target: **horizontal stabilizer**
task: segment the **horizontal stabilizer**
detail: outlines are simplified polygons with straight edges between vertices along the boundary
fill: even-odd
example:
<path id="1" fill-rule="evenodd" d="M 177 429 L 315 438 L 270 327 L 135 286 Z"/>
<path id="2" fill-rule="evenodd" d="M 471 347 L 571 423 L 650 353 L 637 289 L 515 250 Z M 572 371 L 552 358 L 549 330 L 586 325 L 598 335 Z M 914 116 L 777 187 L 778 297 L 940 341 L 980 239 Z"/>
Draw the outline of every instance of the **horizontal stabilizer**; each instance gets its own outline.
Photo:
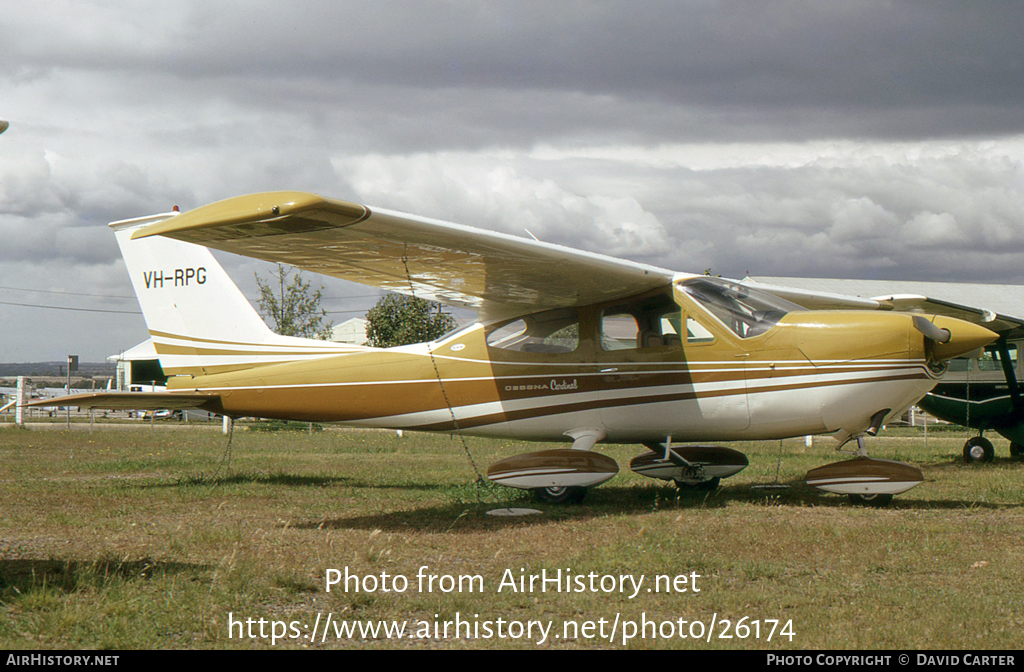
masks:
<path id="1" fill-rule="evenodd" d="M 26 405 L 32 407 L 64 407 L 73 406 L 78 408 L 112 410 L 175 410 L 198 409 L 219 412 L 220 396 L 216 394 L 191 393 L 143 392 L 128 392 L 102 391 L 100 392 L 78 394 L 33 401 Z"/>

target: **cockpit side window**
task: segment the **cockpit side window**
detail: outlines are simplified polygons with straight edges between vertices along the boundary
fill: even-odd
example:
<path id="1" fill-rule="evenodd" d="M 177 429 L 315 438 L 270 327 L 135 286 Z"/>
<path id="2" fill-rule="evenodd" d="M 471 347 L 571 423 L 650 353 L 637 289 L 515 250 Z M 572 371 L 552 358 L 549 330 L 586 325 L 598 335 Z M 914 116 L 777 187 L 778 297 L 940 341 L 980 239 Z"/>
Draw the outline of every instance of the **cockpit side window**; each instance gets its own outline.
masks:
<path id="1" fill-rule="evenodd" d="M 714 335 L 709 331 L 697 320 L 691 317 L 687 317 L 687 343 L 705 343 L 714 342 Z"/>
<path id="2" fill-rule="evenodd" d="M 579 321 L 578 312 L 574 309 L 557 309 L 527 316 L 497 325 L 487 332 L 486 339 L 488 347 L 518 352 L 542 354 L 559 354 L 575 352 L 579 345 Z"/>
<path id="3" fill-rule="evenodd" d="M 803 307 L 762 291 L 753 289 L 734 281 L 708 277 L 698 277 L 679 283 L 679 288 L 693 299 L 741 338 L 749 338 L 765 332 L 773 326 L 789 312 L 804 311 Z"/>

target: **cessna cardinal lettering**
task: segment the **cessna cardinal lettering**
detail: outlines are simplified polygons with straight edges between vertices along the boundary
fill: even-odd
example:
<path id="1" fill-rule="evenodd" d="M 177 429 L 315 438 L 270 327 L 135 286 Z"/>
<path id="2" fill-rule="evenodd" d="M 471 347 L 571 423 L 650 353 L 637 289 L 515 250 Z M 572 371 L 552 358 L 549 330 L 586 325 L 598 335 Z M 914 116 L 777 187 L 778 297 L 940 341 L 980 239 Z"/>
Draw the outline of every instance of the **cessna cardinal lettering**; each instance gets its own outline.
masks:
<path id="1" fill-rule="evenodd" d="M 922 481 L 915 467 L 865 457 L 861 438 L 905 411 L 935 385 L 946 360 L 984 345 L 997 336 L 979 325 L 947 317 L 859 311 L 813 311 L 733 281 L 681 273 L 545 243 L 297 192 L 273 192 L 234 198 L 190 211 L 112 223 L 163 369 L 170 376 L 166 394 L 99 393 L 66 398 L 82 407 L 199 407 L 233 417 L 250 416 L 571 443 L 571 447 L 513 456 L 490 466 L 489 478 L 511 486 L 534 490 L 545 501 L 575 500 L 619 472 L 616 462 L 594 450 L 599 441 L 642 444 L 647 450 L 630 465 L 639 473 L 690 487 L 710 487 L 747 466 L 744 454 L 709 442 L 769 439 L 828 433 L 859 442 L 859 456 L 808 476 L 814 485 L 866 502 L 885 501 Z M 270 331 L 206 248 L 210 247 L 476 310 L 480 320 L 430 343 L 382 349 L 279 336 Z"/>

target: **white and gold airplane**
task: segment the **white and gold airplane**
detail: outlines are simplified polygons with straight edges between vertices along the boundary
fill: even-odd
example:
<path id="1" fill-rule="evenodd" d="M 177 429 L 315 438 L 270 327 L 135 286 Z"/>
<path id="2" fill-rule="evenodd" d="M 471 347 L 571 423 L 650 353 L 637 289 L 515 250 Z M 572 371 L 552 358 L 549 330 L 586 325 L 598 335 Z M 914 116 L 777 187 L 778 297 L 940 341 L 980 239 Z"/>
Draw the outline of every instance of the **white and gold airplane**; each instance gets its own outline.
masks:
<path id="1" fill-rule="evenodd" d="M 163 369 L 170 376 L 166 393 L 96 393 L 60 398 L 60 404 L 102 408 L 201 408 L 232 417 L 249 416 L 570 443 L 572 447 L 513 456 L 490 466 L 488 477 L 500 483 L 534 491 L 545 501 L 576 500 L 618 472 L 617 462 L 593 450 L 598 442 L 637 443 L 648 448 L 630 464 L 636 472 L 689 487 L 713 487 L 748 464 L 744 454 L 708 442 L 770 439 L 832 433 L 842 442 L 856 438 L 858 456 L 809 472 L 808 484 L 864 502 L 883 503 L 924 480 L 916 467 L 866 457 L 862 437 L 905 411 L 935 385 L 945 361 L 995 340 L 996 334 L 976 324 L 948 317 L 911 315 L 885 311 L 813 311 L 734 281 L 677 272 L 546 243 L 297 192 L 272 192 L 233 198 L 193 210 L 112 223 Z M 479 321 L 428 343 L 383 349 L 280 336 L 269 329 L 206 248 L 223 250 L 477 311 Z"/>

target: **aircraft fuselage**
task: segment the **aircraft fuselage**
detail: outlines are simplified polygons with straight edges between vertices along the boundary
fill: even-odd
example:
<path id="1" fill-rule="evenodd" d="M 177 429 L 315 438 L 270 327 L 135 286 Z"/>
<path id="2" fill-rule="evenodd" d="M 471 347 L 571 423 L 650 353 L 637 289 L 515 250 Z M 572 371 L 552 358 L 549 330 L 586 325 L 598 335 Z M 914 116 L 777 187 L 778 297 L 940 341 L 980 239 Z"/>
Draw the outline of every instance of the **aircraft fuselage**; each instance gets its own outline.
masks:
<path id="1" fill-rule="evenodd" d="M 589 427 L 604 433 L 608 441 L 647 443 L 670 436 L 679 441 L 768 439 L 819 433 L 861 433 L 879 410 L 888 418 L 900 414 L 934 386 L 942 369 L 929 365 L 930 345 L 906 314 L 848 311 L 782 312 L 763 322 L 756 316 L 744 323 L 721 311 L 709 311 L 685 281 L 671 286 L 622 301 L 473 325 L 432 343 L 355 352 L 170 380 L 170 390 L 211 392 L 219 395 L 222 412 L 228 415 L 333 422 L 362 426 L 503 436 L 542 441 L 565 441 L 567 432 Z M 988 339 L 988 331 L 948 318 L 938 318 L 955 324 L 961 340 Z"/>

